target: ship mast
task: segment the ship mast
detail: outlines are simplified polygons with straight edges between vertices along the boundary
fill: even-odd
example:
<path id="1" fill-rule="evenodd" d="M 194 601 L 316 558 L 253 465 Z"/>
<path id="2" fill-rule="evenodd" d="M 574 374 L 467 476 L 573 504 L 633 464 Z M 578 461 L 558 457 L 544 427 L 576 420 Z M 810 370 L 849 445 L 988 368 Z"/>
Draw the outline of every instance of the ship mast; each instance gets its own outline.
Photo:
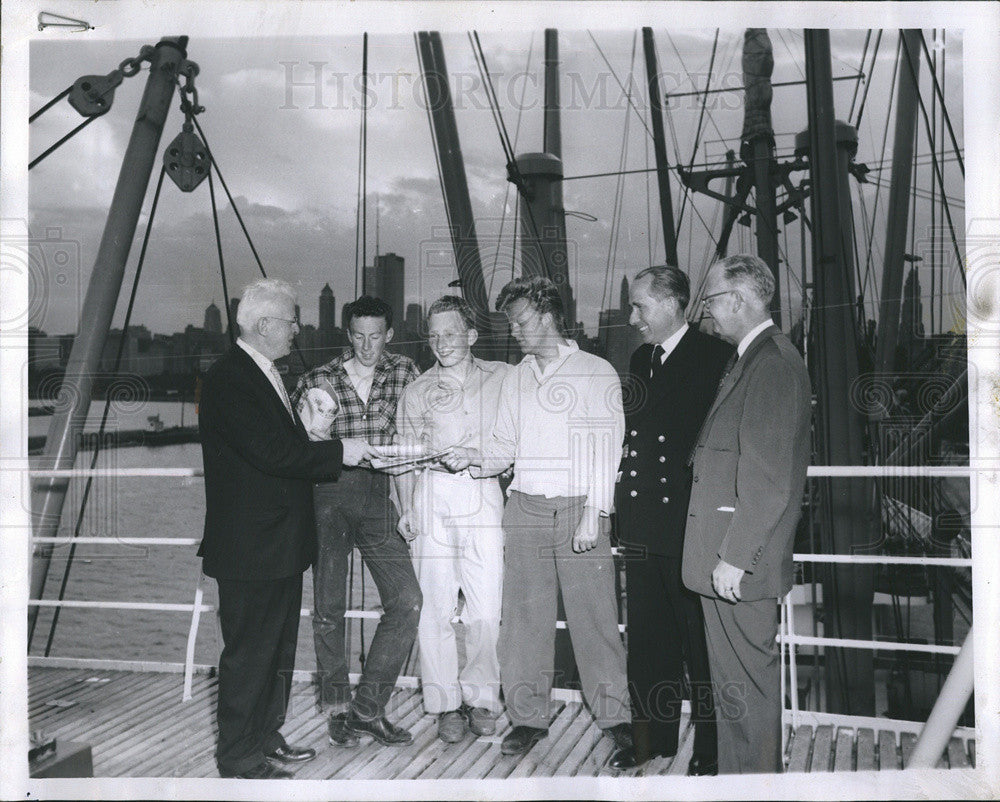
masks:
<path id="1" fill-rule="evenodd" d="M 653 29 L 645 26 L 642 30 L 646 66 L 654 149 L 662 226 L 665 249 L 665 260 L 668 265 L 677 266 L 678 262 L 671 192 L 669 178 L 669 164 L 667 159 L 663 121 L 662 103 L 659 84 L 659 71 Z"/>
<path id="2" fill-rule="evenodd" d="M 178 76 L 185 62 L 188 37 L 164 37 L 155 47 L 144 92 L 122 164 L 80 316 L 79 331 L 74 340 L 59 396 L 68 403 L 59 405 L 49 426 L 44 453 L 38 466 L 42 470 L 65 470 L 73 467 L 88 414 L 94 382 L 121 288 L 125 267 Z M 69 484 L 68 478 L 38 480 L 32 488 L 32 506 L 35 537 L 44 540 L 34 550 L 30 586 L 30 599 L 41 599 L 54 546 L 43 539 L 56 536 Z M 37 620 L 38 606 L 29 606 L 29 642 Z"/>

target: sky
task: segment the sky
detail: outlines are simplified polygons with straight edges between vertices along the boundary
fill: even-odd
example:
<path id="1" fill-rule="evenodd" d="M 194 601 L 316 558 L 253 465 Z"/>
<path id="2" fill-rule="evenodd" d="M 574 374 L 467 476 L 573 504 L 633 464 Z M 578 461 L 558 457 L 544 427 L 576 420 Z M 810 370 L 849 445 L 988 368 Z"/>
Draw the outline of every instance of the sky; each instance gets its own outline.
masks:
<path id="1" fill-rule="evenodd" d="M 319 290 L 329 282 L 340 306 L 354 297 L 362 36 L 280 37 L 249 40 L 208 37 L 191 32 L 187 57 L 198 64 L 199 121 L 269 275 L 288 279 L 298 287 L 303 323 L 317 324 Z M 406 259 L 406 301 L 428 305 L 456 277 L 412 31 L 369 37 L 367 254 L 394 252 Z M 53 335 L 74 331 L 147 70 L 117 89 L 113 108 L 29 173 L 29 224 L 40 269 L 32 273 L 31 323 Z M 568 177 L 652 167 L 640 21 L 634 27 L 559 31 L 564 174 Z M 578 316 L 594 335 L 599 309 L 618 305 L 620 279 L 664 258 L 653 175 L 610 177 L 570 180 L 564 186 L 567 231 Z M 132 322 L 163 334 L 201 325 L 206 305 L 224 303 L 207 182 L 185 195 L 167 180 L 153 226 Z M 666 118 L 669 162 L 717 163 L 738 143 L 743 121 L 741 57 L 743 30 L 656 30 L 662 91 L 689 92 L 709 85 L 737 90 L 710 95 L 704 116 L 698 96 L 677 98 Z M 485 275 L 493 299 L 512 274 L 515 201 L 499 139 L 465 32 L 442 35 Z M 858 161 L 868 164 L 879 181 L 853 187 L 860 260 L 872 235 L 872 260 L 865 265 L 872 311 L 884 247 L 893 115 L 889 104 L 897 33 L 885 31 L 874 67 L 867 51 L 868 95 L 860 125 Z M 518 153 L 542 150 L 542 29 L 480 34 L 508 133 Z M 37 41 L 30 48 L 30 109 L 35 110 L 83 74 L 105 74 L 158 36 L 147 40 Z M 678 241 L 679 258 L 696 287 L 706 268 L 722 218 L 719 202 L 687 194 L 672 175 L 675 218 L 684 206 Z M 260 274 L 230 206 L 216 181 L 226 273 L 231 296 Z M 962 147 L 962 32 L 927 32 L 928 46 L 946 65 L 944 91 L 952 124 Z M 795 133 L 805 128 L 805 86 L 775 87 L 772 110 L 779 154 L 790 154 Z M 803 37 L 801 29 L 769 29 L 775 60 L 773 82 L 804 80 Z M 781 290 L 792 318 L 801 310 L 800 222 L 784 226 L 780 246 L 792 277 Z M 81 121 L 64 100 L 30 127 L 31 158 Z M 832 32 L 834 78 L 858 74 L 867 30 Z M 965 230 L 962 177 L 953 156 L 942 164 L 956 231 Z M 853 79 L 834 82 L 837 118 L 856 120 L 864 86 Z M 114 323 L 121 323 L 160 163 L 157 158 Z M 930 201 L 917 202 L 912 249 L 929 253 Z M 180 132 L 183 119 L 176 95 L 161 141 L 161 149 Z M 960 294 L 954 257 L 944 248 L 945 291 Z M 753 249 L 751 230 L 737 225 L 729 252 Z M 916 172 L 916 185 L 930 191 L 932 167 L 926 158 Z M 929 113 L 932 93 L 925 64 L 921 89 Z M 929 258 L 921 265 L 924 295 L 929 295 Z M 922 118 L 917 149 L 929 152 Z"/>

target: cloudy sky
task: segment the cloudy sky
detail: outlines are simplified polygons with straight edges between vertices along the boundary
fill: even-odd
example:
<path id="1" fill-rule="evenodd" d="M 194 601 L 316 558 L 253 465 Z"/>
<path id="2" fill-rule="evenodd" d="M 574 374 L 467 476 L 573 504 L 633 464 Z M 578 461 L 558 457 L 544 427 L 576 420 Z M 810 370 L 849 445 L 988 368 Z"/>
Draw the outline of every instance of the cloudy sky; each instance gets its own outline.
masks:
<path id="1" fill-rule="evenodd" d="M 200 123 L 268 272 L 298 284 L 303 321 L 316 324 L 319 290 L 329 281 L 340 305 L 354 296 L 356 198 L 360 120 L 361 35 L 248 39 L 211 38 L 192 30 L 187 56 L 199 65 Z M 430 302 L 455 275 L 412 31 L 373 34 L 369 39 L 372 100 L 368 118 L 368 254 L 377 248 L 405 257 L 407 302 Z M 30 233 L 46 243 L 38 252 L 48 261 L 32 287 L 32 323 L 51 333 L 73 332 L 145 78 L 146 70 L 117 89 L 113 109 L 30 172 Z M 640 20 L 628 20 L 636 27 L 560 31 L 563 156 L 566 177 L 652 166 Z M 567 218 L 577 311 L 590 334 L 596 331 L 598 309 L 617 304 L 620 279 L 664 258 L 653 176 L 639 173 L 623 177 L 617 215 L 618 178 L 612 177 L 566 181 L 565 208 L 597 219 Z M 133 320 L 163 334 L 200 324 L 206 305 L 223 303 L 207 182 L 186 195 L 167 180 L 157 213 Z M 465 32 L 442 34 L 486 278 L 494 296 L 510 275 L 515 197 L 506 180 L 503 153 Z M 868 51 L 869 92 L 860 127 L 859 160 L 871 166 L 878 181 L 856 188 L 854 202 L 861 261 L 873 234 L 872 277 L 881 270 L 892 141 L 890 98 L 897 33 L 885 31 L 874 68 Z M 518 153 L 541 150 L 543 33 L 540 29 L 480 35 L 507 128 Z M 694 96 L 675 100 L 666 123 L 670 163 L 716 163 L 737 144 L 743 121 L 742 93 L 712 94 L 697 137 L 702 103 Z M 30 108 L 34 111 L 81 75 L 106 73 L 158 36 L 147 39 L 33 42 L 30 52 Z M 655 30 L 664 92 L 705 88 L 716 30 Z M 704 272 L 722 217 L 720 204 L 709 198 L 687 198 L 674 178 L 674 216 L 685 206 L 677 249 L 695 284 Z M 924 33 L 939 61 L 946 60 L 945 87 L 949 114 L 962 145 L 962 32 Z M 249 249 L 217 181 L 227 278 L 232 295 L 258 274 Z M 805 86 L 775 88 L 773 114 L 779 154 L 790 154 L 795 133 L 806 127 Z M 769 29 L 775 57 L 774 82 L 804 80 L 802 29 Z M 741 86 L 742 30 L 719 30 L 711 88 Z M 31 158 L 81 120 L 64 101 L 31 126 Z M 833 76 L 855 76 L 860 69 L 866 29 L 833 32 Z M 781 248 L 793 274 L 788 305 L 796 315 L 801 305 L 799 221 L 781 233 Z M 864 86 L 851 79 L 834 82 L 837 117 L 856 119 Z M 953 156 L 943 164 L 955 228 L 964 231 L 963 184 Z M 929 249 L 930 201 L 917 201 L 914 250 Z M 127 297 L 160 163 L 158 159 L 126 275 Z M 183 119 L 175 99 L 160 148 L 180 132 Z M 753 248 L 751 230 L 737 226 L 730 251 Z M 930 191 L 930 159 L 921 159 L 916 183 Z M 921 88 L 929 111 L 931 91 L 925 64 Z M 68 266 L 53 266 L 55 252 L 72 254 Z M 921 119 L 918 148 L 929 152 Z M 632 89 L 631 108 L 618 82 Z"/>

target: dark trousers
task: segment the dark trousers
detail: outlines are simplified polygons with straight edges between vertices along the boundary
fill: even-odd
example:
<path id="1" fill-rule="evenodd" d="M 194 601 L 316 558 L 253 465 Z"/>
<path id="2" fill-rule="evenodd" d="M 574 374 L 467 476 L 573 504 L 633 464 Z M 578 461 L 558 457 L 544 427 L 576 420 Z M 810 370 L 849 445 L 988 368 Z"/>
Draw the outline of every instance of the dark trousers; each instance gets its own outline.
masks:
<path id="1" fill-rule="evenodd" d="M 401 669 L 415 639 L 420 616 L 422 598 L 408 546 L 395 529 L 399 518 L 389 499 L 389 476 L 367 469 L 346 470 L 337 482 L 317 485 L 314 492 L 319 557 L 314 566 L 314 613 L 312 621 L 320 687 L 320 699 L 325 704 L 344 707 L 351 700 L 344 615 L 347 608 L 346 584 L 351 550 L 357 546 L 378 590 L 383 613 L 370 644 L 352 706 L 358 717 L 368 720 L 382 716 Z"/>
<path id="2" fill-rule="evenodd" d="M 717 732 L 708 657 L 700 597 L 684 587 L 681 578 L 681 559 L 648 553 L 641 557 L 626 557 L 627 641 L 628 673 L 633 715 L 633 734 L 638 757 L 643 760 L 655 753 L 671 755 L 677 752 L 682 700 L 685 696 L 683 679 L 685 662 L 688 670 L 692 720 L 695 724 L 694 753 L 712 761 L 717 756 Z"/>
<path id="3" fill-rule="evenodd" d="M 286 743 L 278 730 L 284 723 L 294 662 L 302 596 L 302 576 L 297 576 L 277 580 L 251 581 L 217 580 L 219 600 L 218 611 L 224 646 L 219 663 L 217 720 L 219 733 L 216 754 L 217 765 L 222 774 L 239 774 L 261 763 L 265 754 Z"/>
<path id="4" fill-rule="evenodd" d="M 724 774 L 781 772 L 783 768 L 781 746 L 782 711 L 783 704 L 780 692 L 780 656 L 776 638 L 778 629 L 777 600 L 773 598 L 732 604 L 720 599 L 702 598 L 706 627 L 706 635 L 716 696 L 719 739 L 719 773 Z"/>

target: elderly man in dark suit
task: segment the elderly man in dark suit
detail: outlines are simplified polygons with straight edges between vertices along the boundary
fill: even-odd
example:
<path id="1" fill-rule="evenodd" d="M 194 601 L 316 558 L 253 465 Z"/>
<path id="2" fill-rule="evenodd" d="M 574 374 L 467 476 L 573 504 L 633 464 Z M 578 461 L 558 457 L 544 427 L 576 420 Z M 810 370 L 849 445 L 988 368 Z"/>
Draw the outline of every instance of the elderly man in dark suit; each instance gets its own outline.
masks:
<path id="1" fill-rule="evenodd" d="M 338 477 L 342 465 L 354 465 L 376 454 L 363 439 L 311 442 L 290 401 L 273 361 L 289 353 L 296 328 L 294 291 L 287 282 L 267 278 L 246 288 L 239 309 L 240 340 L 205 375 L 200 403 L 199 422 L 205 472 L 206 512 L 204 535 L 200 550 L 205 574 L 218 580 L 218 610 L 224 645 L 219 664 L 217 765 L 221 776 L 258 779 L 288 778 L 292 775 L 274 764 L 298 764 L 314 757 L 316 751 L 289 746 L 280 733 L 288 701 L 300 614 L 303 573 L 315 558 L 316 541 L 311 482 Z"/>
<path id="2" fill-rule="evenodd" d="M 718 262 L 710 271 L 703 301 L 719 336 L 737 345 L 737 359 L 722 382 L 693 450 L 693 481 L 683 553 L 683 580 L 688 587 L 702 595 L 709 657 L 717 710 L 720 774 L 782 771 L 780 671 L 779 654 L 776 642 L 778 600 L 792 588 L 792 544 L 800 514 L 810 448 L 811 388 L 807 370 L 798 352 L 770 319 L 769 308 L 775 285 L 769 266 L 756 256 L 736 255 Z"/>
<path id="3" fill-rule="evenodd" d="M 684 663 L 688 672 L 692 719 L 695 723 L 694 753 L 687 768 L 691 776 L 717 773 L 717 737 L 700 597 L 683 587 L 680 564 L 691 482 L 688 456 L 733 350 L 732 346 L 687 324 L 685 313 L 690 297 L 689 278 L 675 266 L 658 266 L 641 271 L 630 286 L 631 322 L 646 342 L 632 354 L 629 380 L 635 384 L 635 405 L 626 408 L 625 450 L 615 500 L 619 545 L 625 549 L 629 684 L 632 702 L 634 750 L 622 750 L 611 757 L 610 766 L 628 769 L 658 755 L 673 756 L 678 748 L 681 702 L 684 697 Z"/>

